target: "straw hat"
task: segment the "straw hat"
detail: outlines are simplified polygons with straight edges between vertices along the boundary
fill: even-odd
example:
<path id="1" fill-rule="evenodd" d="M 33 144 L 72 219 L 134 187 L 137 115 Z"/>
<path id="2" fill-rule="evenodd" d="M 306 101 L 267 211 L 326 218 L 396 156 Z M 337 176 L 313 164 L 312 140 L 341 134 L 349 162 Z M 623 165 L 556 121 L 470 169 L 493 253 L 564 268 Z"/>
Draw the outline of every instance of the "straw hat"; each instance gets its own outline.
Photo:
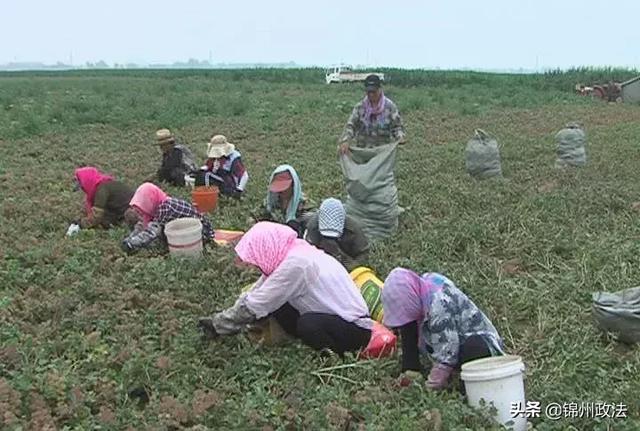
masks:
<path id="1" fill-rule="evenodd" d="M 227 141 L 226 137 L 222 135 L 214 135 L 208 144 L 207 151 L 207 156 L 210 158 L 218 158 L 231 155 L 235 150 L 235 146 Z"/>
<path id="2" fill-rule="evenodd" d="M 156 139 L 156 143 L 159 145 L 173 143 L 175 142 L 175 139 L 173 135 L 169 129 L 160 129 L 156 131 L 155 135 Z"/>

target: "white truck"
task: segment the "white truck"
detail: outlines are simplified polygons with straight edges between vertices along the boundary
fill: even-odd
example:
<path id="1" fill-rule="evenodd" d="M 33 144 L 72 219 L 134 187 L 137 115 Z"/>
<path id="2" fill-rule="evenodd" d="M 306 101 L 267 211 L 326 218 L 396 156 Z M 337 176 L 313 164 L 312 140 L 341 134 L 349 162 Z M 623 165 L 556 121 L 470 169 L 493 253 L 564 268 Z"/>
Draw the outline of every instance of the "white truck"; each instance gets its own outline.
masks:
<path id="1" fill-rule="evenodd" d="M 378 75 L 381 81 L 384 81 L 384 74 L 377 72 L 354 72 L 351 66 L 334 66 L 326 69 L 325 78 L 327 84 L 335 83 L 354 82 L 361 82 L 365 80 L 367 76 L 373 74 Z"/>

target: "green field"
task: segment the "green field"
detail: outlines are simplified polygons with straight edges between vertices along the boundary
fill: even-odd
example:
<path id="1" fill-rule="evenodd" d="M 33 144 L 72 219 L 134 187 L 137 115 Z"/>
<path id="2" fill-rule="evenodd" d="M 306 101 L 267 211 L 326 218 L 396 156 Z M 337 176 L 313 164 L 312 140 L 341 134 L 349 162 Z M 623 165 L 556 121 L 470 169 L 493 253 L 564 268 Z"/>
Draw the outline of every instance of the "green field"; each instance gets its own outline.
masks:
<path id="1" fill-rule="evenodd" d="M 81 215 L 83 196 L 71 191 L 73 169 L 90 163 L 136 186 L 156 168 L 160 155 L 152 140 L 155 129 L 168 126 L 203 159 L 209 136 L 221 132 L 240 148 L 250 174 L 247 198 L 241 202 L 223 201 L 212 219 L 216 228 L 248 228 L 248 209 L 258 206 L 264 197 L 268 175 L 279 163 L 290 163 L 299 171 L 305 192 L 317 202 L 328 196 L 345 197 L 342 178 L 335 154 L 335 143 L 354 104 L 362 97 L 361 86 L 325 86 L 321 70 L 264 71 L 135 71 L 0 75 L 0 429 L 150 429 L 308 429 L 371 430 L 487 429 L 491 426 L 456 393 L 434 393 L 417 386 L 401 390 L 394 383 L 400 367 L 397 358 L 370 362 L 346 361 L 349 366 L 331 371 L 333 378 L 320 380 L 316 371 L 331 366 L 301 344 L 277 348 L 259 348 L 241 336 L 203 344 L 195 327 L 197 317 L 231 305 L 241 288 L 257 276 L 233 267 L 230 249 L 214 249 L 202 262 L 181 262 L 146 253 L 126 257 L 119 247 L 126 230 L 86 231 L 71 239 L 64 237 L 69 221 Z M 640 351 L 617 343 L 593 327 L 590 311 L 591 292 L 634 287 L 640 279 L 640 225 L 633 204 L 640 200 L 638 157 L 640 106 L 609 104 L 572 95 L 575 82 L 633 76 L 633 71 L 576 71 L 535 76 L 390 70 L 386 94 L 397 102 L 406 124 L 408 143 L 399 152 L 396 174 L 403 213 L 398 234 L 375 248 L 370 264 L 381 277 L 397 266 L 447 274 L 489 315 L 503 337 L 508 351 L 525 358 L 527 399 L 547 403 L 591 402 L 626 403 L 628 419 L 532 419 L 538 430 L 640 430 Z M 500 142 L 505 179 L 477 182 L 465 175 L 464 146 L 477 126 L 494 134 Z M 587 167 L 574 171 L 555 171 L 555 132 L 571 119 L 583 122 L 589 136 Z M 187 198 L 187 191 L 169 188 L 170 193 Z"/>

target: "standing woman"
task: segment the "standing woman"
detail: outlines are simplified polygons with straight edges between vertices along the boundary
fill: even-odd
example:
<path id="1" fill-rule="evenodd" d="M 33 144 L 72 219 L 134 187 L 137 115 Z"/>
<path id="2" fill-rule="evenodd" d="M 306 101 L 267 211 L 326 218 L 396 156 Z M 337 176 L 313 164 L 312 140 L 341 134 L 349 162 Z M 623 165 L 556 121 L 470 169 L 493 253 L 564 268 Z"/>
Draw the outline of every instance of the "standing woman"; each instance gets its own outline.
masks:
<path id="1" fill-rule="evenodd" d="M 343 133 L 339 140 L 339 154 L 346 154 L 349 149 L 349 141 L 354 140 L 357 147 L 369 148 L 392 143 L 405 143 L 405 133 L 403 123 L 397 107 L 393 101 L 385 96 L 378 75 L 372 74 L 365 79 L 365 96 L 354 108 L 348 120 Z"/>
<path id="2" fill-rule="evenodd" d="M 330 351 L 341 355 L 347 351 L 356 351 L 366 347 L 370 339 L 373 322 L 364 299 L 343 266 L 333 258 L 297 237 L 295 232 L 287 226 L 270 222 L 259 222 L 244 235 L 235 249 L 239 263 L 259 269 L 262 275 L 254 287 L 240 296 L 233 306 L 210 317 L 200 318 L 199 326 L 209 338 L 238 333 L 249 324 L 269 316 L 273 316 L 287 333 L 302 340 L 303 343 L 319 351 Z"/>
<path id="3" fill-rule="evenodd" d="M 382 301 L 384 312 L 384 325 L 400 331 L 402 346 L 402 372 L 408 377 L 418 377 L 422 370 L 418 352 L 428 353 L 434 363 L 429 374 L 427 387 L 433 389 L 442 389 L 447 386 L 452 372 L 468 361 L 485 357 L 504 355 L 502 341 L 494 326 L 484 313 L 462 292 L 448 278 L 436 273 L 426 273 L 421 276 L 412 271 L 402 268 L 396 268 L 386 278 L 382 292 Z"/>

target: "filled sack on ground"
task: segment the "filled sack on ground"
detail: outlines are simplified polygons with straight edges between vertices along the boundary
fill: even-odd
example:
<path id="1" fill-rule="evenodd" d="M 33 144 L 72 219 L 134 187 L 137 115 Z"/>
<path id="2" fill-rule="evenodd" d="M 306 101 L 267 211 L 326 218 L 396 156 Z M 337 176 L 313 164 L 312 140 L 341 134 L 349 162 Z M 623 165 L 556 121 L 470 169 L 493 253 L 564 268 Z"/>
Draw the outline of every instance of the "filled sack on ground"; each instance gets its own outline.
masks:
<path id="1" fill-rule="evenodd" d="M 582 166 L 586 164 L 586 135 L 584 130 L 576 121 L 568 124 L 556 134 L 557 154 L 556 167 L 560 168 L 568 166 Z"/>
<path id="2" fill-rule="evenodd" d="M 466 170 L 474 178 L 482 179 L 502 176 L 500 153 L 497 140 L 481 129 L 476 129 L 473 138 L 469 140 L 466 147 L 465 156 Z"/>
<path id="3" fill-rule="evenodd" d="M 598 327 L 604 331 L 614 333 L 620 341 L 628 343 L 635 343 L 640 342 L 640 287 L 636 287 L 616 292 L 599 292 L 593 293 L 592 300 L 593 298 L 592 310 L 594 318 Z"/>

